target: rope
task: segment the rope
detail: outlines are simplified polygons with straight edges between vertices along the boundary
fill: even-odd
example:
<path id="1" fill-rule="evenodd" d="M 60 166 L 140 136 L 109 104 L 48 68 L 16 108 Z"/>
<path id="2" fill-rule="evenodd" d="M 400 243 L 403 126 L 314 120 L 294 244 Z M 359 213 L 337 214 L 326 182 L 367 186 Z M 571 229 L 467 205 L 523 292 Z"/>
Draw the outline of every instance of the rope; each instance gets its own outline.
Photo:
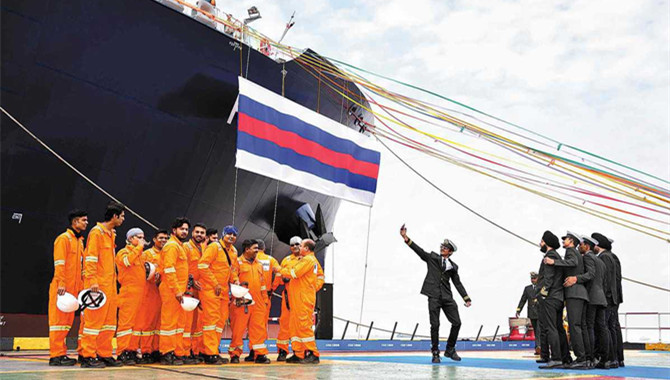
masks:
<path id="1" fill-rule="evenodd" d="M 444 195 L 459 205 L 475 215 L 498 228 L 519 239 L 535 247 L 539 245 L 530 240 L 519 235 L 484 216 L 461 202 L 440 188 L 416 170 L 390 148 L 374 134 L 372 135 L 394 156 L 413 172 L 427 183 Z M 644 286 L 663 291 L 670 292 L 670 289 L 661 287 L 640 281 L 631 279 L 623 276 L 622 279 L 631 282 Z"/>
<path id="2" fill-rule="evenodd" d="M 371 217 L 372 207 L 369 207 L 368 225 L 367 229 L 366 246 L 366 252 L 364 268 L 363 288 L 362 293 L 360 313 L 359 322 L 362 322 L 363 309 L 364 305 L 365 293 L 366 285 L 367 271 L 368 261 L 369 247 L 370 237 L 371 221 Z"/>
<path id="3" fill-rule="evenodd" d="M 236 203 L 237 188 L 238 180 L 238 169 L 236 166 L 235 170 L 235 174 L 234 191 L 234 201 L 233 205 L 232 222 L 233 226 L 235 223 Z"/>
<path id="4" fill-rule="evenodd" d="M 270 256 L 273 256 L 273 246 L 275 233 L 275 225 L 277 212 L 278 198 L 279 182 L 280 181 L 276 180 L 276 190 L 274 207 L 273 218 L 272 228 L 271 239 Z"/>
<path id="5" fill-rule="evenodd" d="M 248 76 L 249 66 L 250 56 L 251 48 L 249 45 L 248 49 L 247 60 L 246 67 L 245 78 L 249 77 Z"/>
<path id="6" fill-rule="evenodd" d="M 29 135 L 62 162 L 80 176 L 108 197 L 118 203 L 123 203 L 115 197 L 98 185 L 76 168 L 51 148 L 28 129 L 2 107 L 0 107 L 0 110 Z M 124 204 L 125 207 L 129 212 L 137 217 L 148 225 L 157 230 L 159 229 L 153 224 L 136 212 Z"/>

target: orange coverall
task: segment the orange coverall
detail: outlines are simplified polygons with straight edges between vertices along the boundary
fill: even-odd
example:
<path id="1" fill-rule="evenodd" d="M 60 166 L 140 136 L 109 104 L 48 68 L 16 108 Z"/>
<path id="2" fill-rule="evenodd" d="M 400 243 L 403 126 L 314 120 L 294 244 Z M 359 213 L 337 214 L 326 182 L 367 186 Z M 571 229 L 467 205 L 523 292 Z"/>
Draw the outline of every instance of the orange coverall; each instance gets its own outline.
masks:
<path id="1" fill-rule="evenodd" d="M 56 239 L 54 243 L 54 276 L 49 289 L 49 304 L 48 308 L 50 355 L 51 358 L 66 355 L 67 349 L 65 342 L 66 337 L 74 321 L 75 312 L 65 313 L 58 309 L 56 305 L 59 287 L 64 286 L 67 292 L 77 297 L 83 286 L 82 274 L 82 266 L 81 262 L 84 250 L 83 241 L 83 237 L 77 238 L 71 229 L 67 229 L 64 233 L 60 234 Z"/>
<path id="2" fill-rule="evenodd" d="M 267 296 L 266 300 L 265 333 L 263 340 L 264 343 L 267 339 L 267 327 L 271 306 L 271 302 L 273 286 L 276 277 L 279 278 L 279 272 L 281 268 L 279 264 L 275 258 L 267 254 L 263 251 L 258 251 L 257 255 L 257 259 L 263 268 L 264 285 L 265 285 Z"/>
<path id="3" fill-rule="evenodd" d="M 229 311 L 228 307 L 229 299 L 229 283 L 238 280 L 237 264 L 237 252 L 234 247 L 226 250 L 222 240 L 208 245 L 198 264 L 202 289 L 199 294 L 202 307 L 203 333 L 204 354 L 209 355 L 218 355 L 221 336 L 227 320 Z M 222 289 L 221 293 L 217 296 L 214 291 L 218 284 Z"/>
<path id="4" fill-rule="evenodd" d="M 128 245 L 117 253 L 116 260 L 116 264 L 118 272 L 118 279 L 121 286 L 119 293 L 119 300 L 118 305 L 119 309 L 117 333 L 117 354 L 126 351 L 136 351 L 139 347 L 139 340 L 132 341 L 133 329 L 140 306 L 144 295 L 146 279 L 146 272 L 144 264 L 145 260 L 145 256 L 143 253 L 143 246 Z"/>
<path id="5" fill-rule="evenodd" d="M 97 310 L 85 310 L 84 324 L 82 342 L 82 355 L 87 358 L 91 358 L 97 355 L 101 357 L 111 357 L 113 349 L 112 342 L 117 323 L 117 278 L 115 268 L 115 231 L 106 229 L 100 222 L 90 231 L 84 256 L 84 288 L 89 288 L 94 284 L 98 284 L 99 288 L 107 297 L 106 304 Z"/>
<path id="6" fill-rule="evenodd" d="M 231 317 L 232 337 L 229 349 L 229 353 L 231 357 L 237 356 L 238 358 L 243 352 L 243 340 L 244 334 L 248 329 L 249 348 L 254 350 L 255 355 L 267 355 L 268 351 L 264 340 L 267 334 L 267 323 L 266 310 L 267 294 L 266 283 L 262 264 L 256 258 L 252 263 L 243 256 L 238 258 L 239 269 L 239 280 L 241 284 L 246 282 L 251 296 L 254 301 L 254 305 L 242 306 L 237 306 L 234 299 L 230 306 Z"/>
<path id="7" fill-rule="evenodd" d="M 288 294 L 290 287 L 290 282 L 284 284 L 285 289 L 282 295 L 281 312 L 279 320 L 279 330 L 276 342 L 278 351 L 283 350 L 288 353 L 289 352 L 290 334 L 290 310 L 288 306 L 289 301 Z M 300 256 L 297 256 L 290 254 L 284 258 L 281 263 L 281 269 L 292 269 L 294 265 L 298 262 Z M 281 276 L 276 276 L 274 286 L 275 290 L 282 282 Z"/>
<path id="8" fill-rule="evenodd" d="M 300 358 L 304 358 L 306 350 L 312 351 L 314 355 L 318 357 L 319 353 L 316 345 L 314 333 L 312 329 L 313 321 L 313 313 L 316 301 L 316 293 L 323 284 L 323 273 L 317 260 L 313 253 L 309 253 L 301 257 L 292 268 L 283 268 L 281 272 L 282 276 L 291 278 L 289 291 L 290 321 L 290 331 L 292 348 L 296 356 Z"/>
<path id="9" fill-rule="evenodd" d="M 187 254 L 182 242 L 173 235 L 170 238 L 163 249 L 162 266 L 163 277 L 159 289 L 162 303 L 161 310 L 159 349 L 162 355 L 174 351 L 175 356 L 187 356 L 188 352 L 183 343 L 183 335 L 186 325 L 186 315 L 184 310 L 175 296 L 179 293 L 183 295 L 186 291 L 188 279 L 188 259 Z"/>
<path id="10" fill-rule="evenodd" d="M 160 325 L 160 312 L 162 303 L 159 290 L 154 277 L 147 280 L 145 286 L 141 306 L 137 314 L 133 331 L 133 338 L 131 342 L 131 346 L 139 345 L 143 355 L 159 350 L 159 340 L 158 329 Z M 161 261 L 161 251 L 157 251 L 155 247 L 144 251 L 145 261 L 153 263 L 156 267 L 156 273 L 160 273 Z M 140 343 L 133 343 L 137 340 Z"/>
<path id="11" fill-rule="evenodd" d="M 200 354 L 202 347 L 202 337 L 203 333 L 202 328 L 202 314 L 198 307 L 192 311 L 186 313 L 186 329 L 183 335 L 184 345 L 187 351 L 191 350 L 194 355 Z M 197 244 L 193 239 L 183 244 L 187 251 L 189 267 L 189 275 L 193 277 L 194 281 L 200 281 L 200 274 L 198 268 L 199 261 L 205 248 L 204 244 Z M 193 287 L 186 290 L 192 293 L 193 297 L 200 299 L 199 291 Z"/>

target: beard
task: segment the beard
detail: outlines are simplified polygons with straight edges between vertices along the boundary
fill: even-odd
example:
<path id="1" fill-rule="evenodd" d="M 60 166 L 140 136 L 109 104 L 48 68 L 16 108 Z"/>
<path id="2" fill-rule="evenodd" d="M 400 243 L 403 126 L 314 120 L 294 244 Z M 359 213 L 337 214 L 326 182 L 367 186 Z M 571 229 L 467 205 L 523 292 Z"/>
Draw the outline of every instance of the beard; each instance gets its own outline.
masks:
<path id="1" fill-rule="evenodd" d="M 545 245 L 541 247 L 540 246 L 540 251 L 544 253 L 546 253 L 548 251 L 548 247 L 549 246 Z"/>

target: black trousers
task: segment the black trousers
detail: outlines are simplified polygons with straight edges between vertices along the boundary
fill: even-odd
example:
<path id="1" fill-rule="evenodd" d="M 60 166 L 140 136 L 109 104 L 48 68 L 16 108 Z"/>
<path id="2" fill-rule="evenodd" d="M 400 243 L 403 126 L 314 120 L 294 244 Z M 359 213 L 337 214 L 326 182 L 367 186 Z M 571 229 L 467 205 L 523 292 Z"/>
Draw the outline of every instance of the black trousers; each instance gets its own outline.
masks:
<path id="1" fill-rule="evenodd" d="M 440 316 L 440 311 L 443 311 L 451 325 L 451 330 L 448 339 L 447 348 L 453 348 L 456 344 L 461 325 L 461 322 L 456 302 L 452 299 L 442 299 L 432 298 L 428 297 L 428 302 L 431 338 L 431 352 L 439 352 L 439 338 Z"/>
<path id="2" fill-rule="evenodd" d="M 577 299 L 571 298 L 566 300 L 567 311 L 570 334 L 570 342 L 577 361 L 586 361 L 585 348 L 583 338 L 583 329 L 582 324 L 583 318 L 582 314 L 586 305 L 586 301 L 582 299 Z"/>
<path id="3" fill-rule="evenodd" d="M 587 307 L 587 317 L 586 324 L 589 336 L 591 348 L 591 360 L 597 358 L 601 361 L 606 362 L 610 360 L 609 355 L 610 334 L 606 322 L 606 316 L 607 312 L 605 306 L 589 305 Z M 587 357 L 588 355 L 588 348 L 587 350 Z"/>
<path id="4" fill-rule="evenodd" d="M 565 332 L 562 325 L 562 318 L 563 302 L 555 299 L 547 299 L 541 300 L 541 322 L 542 336 L 541 357 L 544 359 L 550 359 L 553 361 L 563 361 L 563 356 L 562 349 L 567 350 L 567 337 L 565 337 Z M 565 338 L 560 337 L 560 330 Z M 565 344 L 562 340 L 565 339 Z"/>
<path id="5" fill-rule="evenodd" d="M 592 338 L 590 332 L 588 325 L 588 303 L 584 305 L 582 313 L 582 337 L 584 345 L 585 353 L 585 360 L 592 360 L 594 356 L 593 351 L 594 343 Z"/>
<path id="6" fill-rule="evenodd" d="M 623 344 L 623 339 L 619 320 L 618 311 L 619 305 L 608 304 L 607 309 L 607 323 L 610 333 L 610 343 L 611 347 L 610 354 L 610 360 L 615 361 L 622 362 L 624 361 Z"/>
<path id="7" fill-rule="evenodd" d="M 535 347 L 541 347 L 541 339 L 540 334 L 541 336 L 539 319 L 535 318 L 531 319 L 531 323 L 535 336 Z"/>

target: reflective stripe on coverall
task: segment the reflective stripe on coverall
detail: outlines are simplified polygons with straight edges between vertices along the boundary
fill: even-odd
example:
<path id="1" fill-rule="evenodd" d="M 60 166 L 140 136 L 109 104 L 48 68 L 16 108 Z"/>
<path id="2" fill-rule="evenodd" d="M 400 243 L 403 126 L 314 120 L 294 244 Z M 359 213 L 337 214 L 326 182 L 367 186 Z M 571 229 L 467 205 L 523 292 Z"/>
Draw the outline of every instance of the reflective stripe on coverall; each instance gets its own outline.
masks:
<path id="1" fill-rule="evenodd" d="M 49 349 L 51 358 L 66 355 L 67 349 L 65 342 L 66 337 L 74 321 L 75 312 L 65 313 L 58 309 L 56 305 L 59 287 L 64 286 L 67 292 L 77 297 L 83 286 L 81 262 L 84 250 L 83 241 L 83 237 L 77 238 L 71 229 L 67 229 L 64 233 L 60 234 L 56 239 L 54 243 L 54 276 L 49 289 L 48 322 L 49 320 Z"/>
<path id="2" fill-rule="evenodd" d="M 158 331 L 160 324 L 160 312 L 162 303 L 159 290 L 154 277 L 147 280 L 145 285 L 141 303 L 142 307 L 138 311 L 133 329 L 133 336 L 131 343 L 131 347 L 139 346 L 143 354 L 148 354 L 159 349 L 159 336 Z M 144 251 L 145 261 L 153 263 L 156 267 L 156 273 L 161 273 L 161 251 L 157 251 L 155 247 Z M 138 341 L 138 343 L 133 342 Z"/>
<path id="3" fill-rule="evenodd" d="M 86 309 L 85 313 L 82 343 L 82 355 L 88 359 L 96 356 L 107 357 L 112 357 L 112 340 L 117 326 L 117 293 L 115 263 L 115 232 L 106 229 L 100 222 L 89 233 L 84 256 L 84 288 L 88 289 L 92 284 L 98 284 L 99 288 L 107 297 L 106 303 L 101 308 L 94 310 Z"/>
<path id="4" fill-rule="evenodd" d="M 137 351 L 139 344 L 139 340 L 132 340 L 133 332 L 137 314 L 144 296 L 145 286 L 146 282 L 145 257 L 143 253 L 143 246 L 138 246 L 128 245 L 118 252 L 116 258 L 116 264 L 118 272 L 118 279 L 121 286 L 119 293 L 118 302 L 119 312 L 118 316 L 117 339 L 117 354 L 126 351 Z"/>
<path id="5" fill-rule="evenodd" d="M 173 235 L 163 248 L 162 263 L 163 276 L 159 289 L 162 303 L 161 308 L 159 349 L 162 355 L 174 351 L 175 356 L 184 356 L 188 355 L 183 343 L 183 333 L 186 327 L 185 312 L 181 305 L 175 296 L 178 294 L 185 294 L 188 280 L 188 261 L 187 254 L 182 242 Z"/>
<path id="6" fill-rule="evenodd" d="M 228 318 L 229 288 L 229 283 L 237 280 L 238 276 L 236 270 L 237 265 L 232 265 L 233 260 L 228 261 L 233 254 L 235 258 L 233 262 L 237 262 L 237 253 L 233 246 L 230 255 L 226 253 L 222 239 L 218 242 L 210 243 L 207 247 L 198 264 L 201 285 L 200 298 L 202 309 L 204 354 L 214 355 L 219 353 L 219 346 L 224 327 Z M 216 296 L 214 290 L 218 284 L 222 289 L 220 296 Z"/>
<path id="7" fill-rule="evenodd" d="M 234 299 L 230 307 L 231 318 L 232 336 L 229 348 L 229 353 L 231 357 L 241 355 L 243 351 L 243 339 L 245 331 L 248 331 L 249 348 L 254 350 L 255 355 L 266 355 L 268 352 L 264 339 L 267 334 L 266 325 L 267 321 L 266 316 L 266 307 L 267 291 L 263 274 L 263 268 L 257 257 L 252 263 L 242 256 L 238 259 L 239 267 L 239 279 L 240 283 L 247 283 L 250 294 L 254 302 L 254 305 L 243 306 L 237 306 Z"/>
<path id="8" fill-rule="evenodd" d="M 279 322 L 279 330 L 276 342 L 278 351 L 283 350 L 288 353 L 289 352 L 290 336 L 290 310 L 288 306 L 289 301 L 288 294 L 290 287 L 290 282 L 284 284 L 285 290 L 282 294 L 281 311 Z M 290 254 L 284 258 L 281 263 L 281 269 L 292 269 L 294 265 L 298 262 L 299 256 Z M 276 288 L 283 283 L 280 275 L 275 278 L 274 288 Z"/>
<path id="9" fill-rule="evenodd" d="M 289 295 L 289 304 L 291 309 L 290 316 L 290 326 L 291 342 L 293 351 L 297 357 L 304 358 L 306 350 L 312 351 L 314 355 L 318 357 L 319 353 L 316 345 L 314 333 L 312 329 L 313 321 L 313 313 L 316 301 L 317 279 L 320 265 L 313 253 L 310 253 L 300 258 L 296 264 L 290 269 L 284 268 L 281 273 L 283 277 L 291 277 Z"/>
<path id="10" fill-rule="evenodd" d="M 184 343 L 186 350 L 191 350 L 196 355 L 200 353 L 202 349 L 203 334 L 202 327 L 202 315 L 200 308 L 196 307 L 193 311 L 186 312 L 186 329 L 183 336 Z M 183 244 L 187 252 L 189 265 L 189 276 L 193 277 L 194 281 L 200 281 L 200 276 L 198 268 L 199 261 L 203 253 L 204 248 L 204 244 L 198 244 L 192 240 Z M 193 297 L 200 299 L 199 291 L 193 287 L 186 290 L 192 293 Z"/>

